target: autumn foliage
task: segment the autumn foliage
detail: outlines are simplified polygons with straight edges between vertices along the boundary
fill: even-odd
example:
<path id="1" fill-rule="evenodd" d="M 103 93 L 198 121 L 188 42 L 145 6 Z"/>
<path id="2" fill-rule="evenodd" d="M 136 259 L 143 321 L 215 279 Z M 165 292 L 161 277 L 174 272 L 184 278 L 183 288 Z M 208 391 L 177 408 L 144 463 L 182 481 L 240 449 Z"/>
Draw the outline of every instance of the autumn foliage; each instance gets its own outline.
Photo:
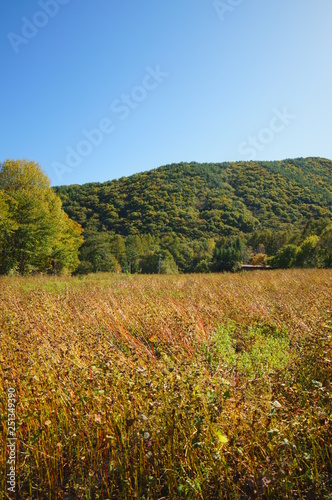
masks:
<path id="1" fill-rule="evenodd" d="M 330 270 L 290 270 L 231 275 L 134 276 L 97 274 L 82 278 L 0 278 L 0 345 L 1 367 L 0 412 L 2 428 L 0 489 L 5 493 L 6 487 L 7 387 L 14 385 L 17 397 L 17 490 L 20 499 L 79 498 L 150 499 L 173 498 L 211 499 L 224 498 L 325 498 L 331 488 L 332 457 L 331 358 L 332 339 L 331 296 L 332 275 Z"/>

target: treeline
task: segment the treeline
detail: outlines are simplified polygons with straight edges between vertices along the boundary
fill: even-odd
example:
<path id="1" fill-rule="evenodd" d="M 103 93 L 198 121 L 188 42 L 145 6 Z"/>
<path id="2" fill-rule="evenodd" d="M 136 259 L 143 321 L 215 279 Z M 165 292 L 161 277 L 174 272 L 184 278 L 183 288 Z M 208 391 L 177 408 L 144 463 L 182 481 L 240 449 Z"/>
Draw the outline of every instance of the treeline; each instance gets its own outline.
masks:
<path id="1" fill-rule="evenodd" d="M 259 162 L 208 164 L 176 164 L 110 182 L 50 188 L 50 181 L 35 162 L 7 160 L 0 165 L 0 274 L 27 274 L 35 272 L 56 273 L 122 272 L 133 273 L 177 273 L 235 271 L 245 264 L 278 267 L 330 267 L 332 256 L 332 161 L 317 158 L 309 158 L 275 162 Z"/>
<path id="2" fill-rule="evenodd" d="M 80 264 L 75 273 L 83 273 L 103 271 L 135 273 L 158 273 L 171 274 L 178 273 L 235 271 L 241 269 L 241 264 L 248 264 L 281 268 L 302 267 L 306 268 L 315 267 L 332 267 L 332 225 L 330 219 L 319 219 L 307 223 L 303 230 L 296 232 L 267 230 L 263 231 L 256 231 L 250 235 L 240 234 L 236 236 L 190 240 L 180 236 L 172 235 L 159 237 L 151 235 L 134 235 L 124 236 L 103 232 L 97 233 L 89 232 L 85 233 L 85 240 L 80 250 Z"/>
<path id="3" fill-rule="evenodd" d="M 268 264 L 274 267 L 309 266 L 326 266 L 330 260 L 324 254 L 324 246 L 328 245 L 328 228 L 332 214 L 332 162 L 321 158 L 301 158 L 276 162 L 245 162 L 212 164 L 184 163 L 170 165 L 110 182 L 56 187 L 55 191 L 62 199 L 64 210 L 84 228 L 85 241 L 80 252 L 81 263 L 77 272 L 116 270 L 126 272 L 205 272 L 238 269 L 241 263 Z"/>

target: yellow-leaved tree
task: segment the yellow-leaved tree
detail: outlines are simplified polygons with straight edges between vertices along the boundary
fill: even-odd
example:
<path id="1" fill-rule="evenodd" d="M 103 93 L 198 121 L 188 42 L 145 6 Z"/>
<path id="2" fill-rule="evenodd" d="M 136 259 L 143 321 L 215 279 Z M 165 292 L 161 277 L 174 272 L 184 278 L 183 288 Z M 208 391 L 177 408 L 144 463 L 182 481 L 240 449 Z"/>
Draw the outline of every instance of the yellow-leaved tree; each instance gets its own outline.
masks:
<path id="1" fill-rule="evenodd" d="M 79 264 L 78 255 L 79 248 L 83 241 L 81 226 L 70 219 L 61 207 L 61 200 L 50 187 L 50 182 L 39 165 L 32 161 L 20 160 L 7 160 L 0 164 L 0 274 L 16 273 L 27 274 L 34 271 L 51 273 L 70 272 L 74 271 Z"/>

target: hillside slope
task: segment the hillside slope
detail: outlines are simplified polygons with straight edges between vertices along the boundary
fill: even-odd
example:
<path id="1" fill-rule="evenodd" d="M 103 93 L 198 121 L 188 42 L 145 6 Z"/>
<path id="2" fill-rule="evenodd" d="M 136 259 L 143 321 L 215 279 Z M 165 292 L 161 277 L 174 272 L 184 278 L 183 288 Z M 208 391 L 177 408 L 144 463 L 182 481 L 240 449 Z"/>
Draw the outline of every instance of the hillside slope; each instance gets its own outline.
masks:
<path id="1" fill-rule="evenodd" d="M 89 230 L 105 230 L 125 236 L 131 234 L 152 234 L 159 236 L 172 233 L 190 239 L 213 237 L 235 234 L 239 232 L 250 233 L 256 230 L 274 229 L 272 230 L 300 229 L 311 219 L 332 218 L 332 161 L 320 158 L 300 158 L 271 162 L 203 163 L 186 163 L 174 164 L 108 182 L 79 185 L 62 186 L 54 188 L 62 200 L 64 209 L 70 217 Z"/>

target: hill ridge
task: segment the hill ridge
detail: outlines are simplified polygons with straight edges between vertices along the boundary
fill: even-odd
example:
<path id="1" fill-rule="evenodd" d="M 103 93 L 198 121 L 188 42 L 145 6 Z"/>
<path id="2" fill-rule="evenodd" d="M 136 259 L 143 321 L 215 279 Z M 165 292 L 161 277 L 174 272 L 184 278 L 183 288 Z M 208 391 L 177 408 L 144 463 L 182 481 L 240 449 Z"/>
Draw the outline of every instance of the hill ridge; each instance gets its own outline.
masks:
<path id="1" fill-rule="evenodd" d="M 129 176 L 99 183 L 88 183 L 81 185 L 58 186 L 54 188 L 61 198 L 65 212 L 86 229 L 101 231 L 108 231 L 125 236 L 138 233 L 160 235 L 173 233 L 192 238 L 224 236 L 239 232 L 250 233 L 258 229 L 269 229 L 280 230 L 303 227 L 310 219 L 331 218 L 332 212 L 332 161 L 324 158 L 313 157 L 271 161 L 261 161 L 209 163 L 185 162 L 169 164 Z"/>

